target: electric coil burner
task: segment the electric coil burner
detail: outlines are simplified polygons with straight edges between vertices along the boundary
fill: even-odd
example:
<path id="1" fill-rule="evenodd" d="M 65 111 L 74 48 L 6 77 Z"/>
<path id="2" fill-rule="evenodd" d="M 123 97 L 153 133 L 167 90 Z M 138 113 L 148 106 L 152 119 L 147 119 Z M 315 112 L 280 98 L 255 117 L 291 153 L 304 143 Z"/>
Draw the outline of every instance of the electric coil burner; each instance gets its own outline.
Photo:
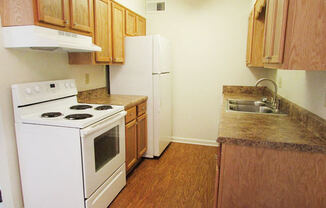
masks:
<path id="1" fill-rule="evenodd" d="M 71 120 L 79 120 L 86 119 L 94 116 L 90 114 L 72 114 L 67 116 L 64 118 Z"/>
<path id="2" fill-rule="evenodd" d="M 40 116 L 43 118 L 55 118 L 60 116 L 63 115 L 62 113 L 58 112 L 47 112 L 49 113 L 44 113 Z"/>
<path id="3" fill-rule="evenodd" d="M 83 110 L 88 109 L 93 107 L 90 105 L 73 105 L 75 106 L 71 106 L 70 109 L 75 110 Z"/>
<path id="4" fill-rule="evenodd" d="M 96 110 L 106 110 L 113 109 L 113 107 L 109 105 L 101 105 L 103 106 L 99 106 L 94 109 Z"/>

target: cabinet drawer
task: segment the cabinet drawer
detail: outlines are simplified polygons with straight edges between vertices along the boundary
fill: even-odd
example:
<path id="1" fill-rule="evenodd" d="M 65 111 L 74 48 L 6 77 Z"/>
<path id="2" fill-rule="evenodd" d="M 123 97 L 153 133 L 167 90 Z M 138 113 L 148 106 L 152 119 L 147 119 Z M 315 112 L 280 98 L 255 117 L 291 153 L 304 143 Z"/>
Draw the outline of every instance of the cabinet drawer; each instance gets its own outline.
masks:
<path id="1" fill-rule="evenodd" d="M 128 110 L 127 109 L 127 114 L 125 120 L 126 123 L 128 123 L 133 120 L 136 119 L 137 115 L 136 111 L 136 107 L 134 107 L 132 108 Z"/>
<path id="2" fill-rule="evenodd" d="M 137 106 L 137 116 L 139 116 L 145 113 L 146 113 L 146 102 L 142 103 Z"/>

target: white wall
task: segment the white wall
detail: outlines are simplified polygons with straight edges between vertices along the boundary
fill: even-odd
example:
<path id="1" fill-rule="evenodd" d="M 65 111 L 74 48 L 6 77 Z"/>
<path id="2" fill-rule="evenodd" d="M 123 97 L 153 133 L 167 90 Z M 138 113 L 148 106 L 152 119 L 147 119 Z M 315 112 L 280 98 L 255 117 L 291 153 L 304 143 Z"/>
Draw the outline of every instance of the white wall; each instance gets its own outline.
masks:
<path id="1" fill-rule="evenodd" d="M 290 70 L 271 70 L 275 72 L 273 76 L 277 80 L 279 87 L 279 94 L 284 97 L 306 109 L 325 119 L 326 119 L 326 71 L 312 71 Z"/>
<path id="2" fill-rule="evenodd" d="M 117 2 L 126 7 L 142 16 L 145 16 L 145 0 L 114 0 Z"/>
<path id="3" fill-rule="evenodd" d="M 194 138 L 203 139 L 216 140 L 218 131 L 218 123 L 222 99 L 222 85 L 254 85 L 257 78 L 268 76 L 270 72 L 265 70 L 249 70 L 245 65 L 248 18 L 250 9 L 252 5 L 252 0 L 204 0 L 200 1 L 194 0 L 184 0 L 172 1 L 167 1 L 167 11 L 163 14 L 147 14 L 147 30 L 148 34 L 160 34 L 170 39 L 173 45 L 174 85 L 174 98 L 173 96 L 174 118 L 173 133 L 175 137 Z"/>

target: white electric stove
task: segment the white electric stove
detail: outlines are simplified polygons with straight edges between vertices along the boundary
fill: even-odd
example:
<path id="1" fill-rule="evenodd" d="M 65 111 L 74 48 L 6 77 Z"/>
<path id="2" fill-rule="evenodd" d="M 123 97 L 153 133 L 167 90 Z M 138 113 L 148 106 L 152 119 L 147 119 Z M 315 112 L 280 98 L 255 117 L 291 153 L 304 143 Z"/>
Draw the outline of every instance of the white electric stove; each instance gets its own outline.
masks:
<path id="1" fill-rule="evenodd" d="M 45 207 L 50 208 L 54 207 L 69 208 L 106 208 L 115 197 L 126 184 L 125 161 L 125 125 L 124 118 L 126 114 L 123 106 L 86 104 L 77 102 L 77 91 L 74 80 L 60 80 L 54 81 L 29 83 L 13 85 L 12 92 L 15 116 L 17 141 L 24 201 L 25 207 L 41 208 Z"/>

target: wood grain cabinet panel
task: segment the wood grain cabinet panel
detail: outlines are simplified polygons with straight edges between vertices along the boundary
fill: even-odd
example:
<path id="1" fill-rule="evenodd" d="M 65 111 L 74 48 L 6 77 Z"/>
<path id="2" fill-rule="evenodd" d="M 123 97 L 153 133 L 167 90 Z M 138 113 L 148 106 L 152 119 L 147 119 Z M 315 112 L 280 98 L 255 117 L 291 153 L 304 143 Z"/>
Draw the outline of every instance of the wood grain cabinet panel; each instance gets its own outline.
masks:
<path id="1" fill-rule="evenodd" d="M 147 122 L 146 105 L 146 101 L 140 104 L 127 110 L 127 114 L 125 118 L 126 126 L 126 159 L 127 173 L 130 173 L 133 168 L 141 161 L 142 156 L 146 153 L 147 149 Z"/>
<path id="2" fill-rule="evenodd" d="M 129 109 L 128 108 L 126 118 L 125 120 L 127 120 L 124 122 L 128 123 L 133 120 L 136 119 L 137 115 L 137 108 L 135 107 L 133 107 Z"/>
<path id="3" fill-rule="evenodd" d="M 285 42 L 286 27 L 287 23 L 288 5 L 289 4 L 288 0 L 268 0 L 267 3 L 266 13 L 265 32 L 264 50 L 263 59 L 264 63 L 271 64 L 283 64 L 283 58 Z"/>
<path id="4" fill-rule="evenodd" d="M 146 102 L 143 103 L 138 105 L 137 108 L 137 116 L 140 116 L 146 113 L 147 107 L 147 106 Z"/>
<path id="5" fill-rule="evenodd" d="M 70 7 L 71 25 L 72 29 L 81 31 L 86 32 L 92 32 L 92 0 L 70 0 Z"/>
<path id="6" fill-rule="evenodd" d="M 283 65 L 279 68 L 283 69 L 312 70 L 326 70 L 326 20 L 326 1 L 322 0 L 315 0 L 311 1 L 303 0 L 289 0 L 288 12 L 285 47 Z"/>
<path id="7" fill-rule="evenodd" d="M 248 27 L 247 44 L 246 61 L 247 66 L 249 66 L 251 64 L 252 48 L 253 33 L 254 27 L 253 29 L 254 24 L 253 26 L 254 16 L 254 12 L 251 12 L 249 16 L 248 23 Z"/>
<path id="8" fill-rule="evenodd" d="M 263 49 L 264 39 L 265 11 L 265 7 L 263 3 L 260 3 L 263 1 L 257 1 L 253 10 L 250 14 L 249 18 L 248 31 L 247 50 L 246 63 L 248 67 L 264 67 L 263 58 Z"/>
<path id="9" fill-rule="evenodd" d="M 146 19 L 143 18 L 139 16 L 137 16 L 136 21 L 137 30 L 136 35 L 139 36 L 146 36 Z"/>
<path id="10" fill-rule="evenodd" d="M 126 28 L 125 31 L 127 36 L 135 36 L 136 34 L 136 29 L 137 31 L 136 24 L 136 14 L 128 10 L 127 9 L 125 14 L 126 16 L 126 25 L 125 23 Z"/>
<path id="11" fill-rule="evenodd" d="M 112 26 L 113 56 L 113 62 L 116 63 L 123 63 L 124 61 L 124 23 L 125 17 L 124 12 L 125 14 L 125 9 L 121 6 L 113 2 L 112 3 Z"/>
<path id="12" fill-rule="evenodd" d="M 271 149 L 267 148 L 236 145 L 222 144 L 222 155 L 218 188 L 218 208 L 248 207 L 281 208 L 289 208 L 304 207 L 315 208 L 326 207 L 326 191 L 325 187 L 326 181 L 326 155 L 322 153 L 301 152 Z"/>
<path id="13" fill-rule="evenodd" d="M 147 150 L 147 115 L 145 114 L 137 118 L 137 137 L 138 143 L 137 147 L 138 151 L 138 158 L 141 158 Z"/>
<path id="14" fill-rule="evenodd" d="M 126 156 L 126 171 L 128 172 L 136 163 L 138 158 L 137 157 L 137 125 L 136 120 L 133 120 L 133 121 L 127 124 L 125 128 L 125 132 Z"/>
<path id="15" fill-rule="evenodd" d="M 112 47 L 111 26 L 111 3 L 106 0 L 94 0 L 94 12 L 95 32 L 94 30 L 95 36 L 94 34 L 95 39 L 94 41 L 96 45 L 100 46 L 103 50 L 100 52 L 96 52 L 96 62 L 111 62 L 112 60 Z"/>
<path id="16" fill-rule="evenodd" d="M 38 21 L 59 26 L 65 27 L 67 22 L 66 23 L 65 13 L 64 0 L 36 0 L 37 10 L 37 15 Z"/>

